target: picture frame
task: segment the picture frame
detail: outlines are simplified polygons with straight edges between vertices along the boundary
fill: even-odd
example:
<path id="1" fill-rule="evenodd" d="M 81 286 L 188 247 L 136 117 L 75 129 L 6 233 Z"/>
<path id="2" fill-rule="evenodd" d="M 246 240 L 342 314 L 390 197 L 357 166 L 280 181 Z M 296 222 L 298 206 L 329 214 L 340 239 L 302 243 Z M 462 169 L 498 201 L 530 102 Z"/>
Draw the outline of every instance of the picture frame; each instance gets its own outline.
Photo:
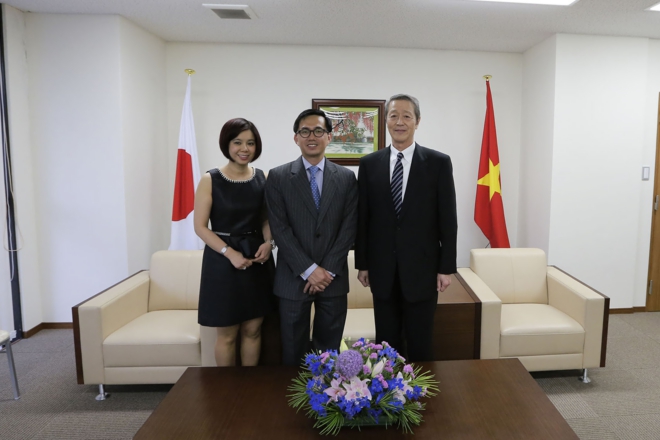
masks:
<path id="1" fill-rule="evenodd" d="M 345 166 L 354 166 L 359 165 L 359 159 L 368 154 L 384 148 L 385 144 L 385 100 L 339 99 L 312 99 L 312 108 L 324 111 L 329 117 L 333 124 L 333 139 L 326 149 L 325 157 L 334 163 Z"/>

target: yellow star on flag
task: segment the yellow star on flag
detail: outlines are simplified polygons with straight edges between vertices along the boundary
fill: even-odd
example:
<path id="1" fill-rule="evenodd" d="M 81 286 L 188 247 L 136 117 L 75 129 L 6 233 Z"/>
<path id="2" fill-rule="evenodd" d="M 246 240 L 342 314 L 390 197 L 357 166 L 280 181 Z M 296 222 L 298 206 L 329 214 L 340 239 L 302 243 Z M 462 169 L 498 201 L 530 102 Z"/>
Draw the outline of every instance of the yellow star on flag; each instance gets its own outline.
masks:
<path id="1" fill-rule="evenodd" d="M 501 194 L 500 181 L 500 164 L 494 165 L 489 158 L 489 173 L 487 174 L 477 181 L 477 184 L 487 186 L 489 187 L 489 200 L 492 200 L 493 195 L 497 192 Z"/>

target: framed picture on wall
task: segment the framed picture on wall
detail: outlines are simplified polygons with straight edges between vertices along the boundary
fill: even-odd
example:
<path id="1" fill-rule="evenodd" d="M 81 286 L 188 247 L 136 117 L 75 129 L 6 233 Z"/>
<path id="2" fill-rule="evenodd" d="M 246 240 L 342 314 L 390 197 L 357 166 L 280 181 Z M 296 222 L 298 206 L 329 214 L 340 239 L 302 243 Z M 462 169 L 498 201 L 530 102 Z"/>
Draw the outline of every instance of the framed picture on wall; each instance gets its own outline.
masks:
<path id="1" fill-rule="evenodd" d="M 333 128 L 333 139 L 326 149 L 326 158 L 335 163 L 342 165 L 359 165 L 359 158 L 385 147 L 385 100 L 356 100 L 312 99 L 312 109 L 319 109 L 325 112 L 332 122 Z"/>

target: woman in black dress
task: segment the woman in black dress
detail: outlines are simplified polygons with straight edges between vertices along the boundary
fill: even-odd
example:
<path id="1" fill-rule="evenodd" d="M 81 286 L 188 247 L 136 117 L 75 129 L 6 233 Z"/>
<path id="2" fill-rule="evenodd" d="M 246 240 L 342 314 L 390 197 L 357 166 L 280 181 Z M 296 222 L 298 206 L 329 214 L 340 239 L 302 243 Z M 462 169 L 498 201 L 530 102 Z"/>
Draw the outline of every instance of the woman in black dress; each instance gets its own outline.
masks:
<path id="1" fill-rule="evenodd" d="M 265 177 L 264 172 L 248 165 L 261 155 L 262 145 L 258 130 L 250 121 L 239 118 L 228 121 L 221 130 L 219 141 L 221 152 L 230 160 L 223 168 L 215 168 L 204 174 L 198 186 L 195 199 L 194 216 L 195 233 L 206 243 L 203 256 L 198 312 L 198 321 L 200 325 L 217 328 L 218 337 L 215 349 L 216 362 L 218 366 L 231 366 L 236 364 L 236 340 L 240 332 L 241 342 L 241 363 L 245 366 L 258 365 L 261 341 L 261 326 L 264 316 L 272 310 L 274 298 L 272 294 L 274 267 L 271 252 L 274 245 L 266 216 L 264 193 Z"/>

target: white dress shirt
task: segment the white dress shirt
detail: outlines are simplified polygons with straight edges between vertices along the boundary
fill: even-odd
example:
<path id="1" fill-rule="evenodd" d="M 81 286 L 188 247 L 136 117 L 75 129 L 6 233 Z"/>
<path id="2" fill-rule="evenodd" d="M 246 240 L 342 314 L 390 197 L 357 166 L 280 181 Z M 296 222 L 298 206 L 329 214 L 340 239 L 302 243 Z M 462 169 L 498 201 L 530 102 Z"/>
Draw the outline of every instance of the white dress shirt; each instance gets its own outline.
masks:
<path id="1" fill-rule="evenodd" d="M 402 193 L 402 200 L 404 199 L 412 160 L 415 148 L 415 142 L 413 141 L 412 145 L 401 151 L 403 154 L 402 162 L 403 170 Z M 392 179 L 393 172 L 397 161 L 397 156 L 399 151 L 391 145 L 390 168 L 390 182 Z"/>

